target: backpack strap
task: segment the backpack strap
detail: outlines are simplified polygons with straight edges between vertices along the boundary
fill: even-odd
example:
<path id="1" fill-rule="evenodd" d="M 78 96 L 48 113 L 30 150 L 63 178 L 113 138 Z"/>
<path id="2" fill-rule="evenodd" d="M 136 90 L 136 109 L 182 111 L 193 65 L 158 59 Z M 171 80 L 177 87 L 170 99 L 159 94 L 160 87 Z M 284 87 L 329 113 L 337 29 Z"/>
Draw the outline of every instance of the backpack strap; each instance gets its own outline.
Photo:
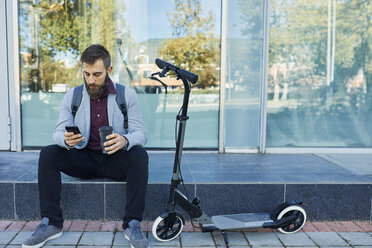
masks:
<path id="1" fill-rule="evenodd" d="M 127 108 L 125 98 L 125 86 L 120 84 L 116 84 L 116 90 L 117 92 L 116 97 L 116 101 L 124 117 L 124 128 L 127 129 L 128 129 L 128 119 Z"/>
<path id="2" fill-rule="evenodd" d="M 74 117 L 75 117 L 76 114 L 81 103 L 82 99 L 83 84 L 79 86 L 74 88 L 73 95 L 72 103 L 71 106 L 71 110 Z"/>

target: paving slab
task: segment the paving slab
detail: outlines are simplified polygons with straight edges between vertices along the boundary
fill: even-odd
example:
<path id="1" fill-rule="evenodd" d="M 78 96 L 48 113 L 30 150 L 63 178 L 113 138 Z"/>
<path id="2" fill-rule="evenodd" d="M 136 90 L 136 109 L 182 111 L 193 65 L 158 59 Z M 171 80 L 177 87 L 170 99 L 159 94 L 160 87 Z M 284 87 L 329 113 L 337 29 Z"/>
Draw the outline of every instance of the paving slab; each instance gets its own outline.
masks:
<path id="1" fill-rule="evenodd" d="M 354 232 L 341 232 L 337 234 L 341 235 L 340 236 L 352 245 L 355 246 L 364 246 L 368 245 L 372 246 L 372 237 L 368 233 Z"/>
<path id="2" fill-rule="evenodd" d="M 167 248 L 171 248 L 180 247 L 182 246 L 155 246 L 151 245 L 151 247 Z M 130 246 L 123 246 L 125 247 L 121 246 L 112 246 L 112 248 L 126 248 Z M 89 247 L 92 248 L 97 248 L 95 247 Z"/>
<path id="3" fill-rule="evenodd" d="M 306 233 L 310 238 L 313 241 L 318 245 L 321 247 L 338 246 L 342 247 L 349 246 L 347 242 L 340 237 L 337 233 L 333 232 L 315 232 L 313 233 Z"/>
<path id="4" fill-rule="evenodd" d="M 106 245 L 110 246 L 111 245 L 114 238 L 114 233 L 110 232 L 87 232 L 85 233 L 84 233 L 79 243 L 79 246 L 88 245 Z"/>
<path id="5" fill-rule="evenodd" d="M 107 245 L 109 246 L 77 246 L 80 248 L 109 248 L 112 246 Z M 74 248 L 70 246 L 70 247 L 67 248 Z M 60 248 L 59 245 L 58 248 Z M 56 248 L 55 246 L 54 248 Z M 122 248 L 124 248 L 123 246 Z"/>
<path id="6" fill-rule="evenodd" d="M 30 237 L 31 237 L 31 236 L 33 232 L 19 232 L 17 236 L 14 238 L 10 244 L 11 245 L 21 245 L 24 241 Z"/>
<path id="7" fill-rule="evenodd" d="M 113 245 L 116 246 L 124 246 L 122 245 L 128 246 L 130 245 L 129 241 L 124 237 L 124 233 L 122 232 L 116 232 L 114 239 Z"/>
<path id="8" fill-rule="evenodd" d="M 227 234 L 228 236 L 229 246 L 246 246 L 248 247 L 249 245 L 243 233 L 241 232 L 228 232 Z M 213 232 L 212 234 L 217 245 L 220 246 L 225 246 L 225 242 L 223 236 L 221 232 Z"/>
<path id="9" fill-rule="evenodd" d="M 180 241 L 179 236 L 177 237 L 173 240 L 166 242 L 161 242 L 156 240 L 151 233 L 148 233 L 148 239 L 152 248 L 153 246 L 160 247 L 180 247 Z"/>
<path id="10" fill-rule="evenodd" d="M 252 246 L 252 248 L 283 248 L 283 246 L 278 246 L 274 247 L 270 246 Z M 302 246 L 301 248 L 303 248 Z"/>
<path id="11" fill-rule="evenodd" d="M 14 237 L 14 236 L 18 233 L 13 231 L 6 232 L 8 231 L 3 231 L 1 232 L 0 233 L 0 245 L 4 245 L 9 243 Z"/>
<path id="12" fill-rule="evenodd" d="M 167 248 L 172 248 L 181 247 L 180 245 L 176 246 L 167 246 L 166 243 L 160 246 L 151 244 L 149 245 L 152 247 Z M 127 248 L 131 247 L 129 245 L 127 246 L 121 246 L 115 245 L 117 246 L 112 246 L 112 248 L 125 248 L 129 247 Z M 89 248 L 95 248 L 97 247 L 92 247 L 92 246 Z"/>
<path id="13" fill-rule="evenodd" d="M 316 246 L 315 244 L 305 233 L 301 232 L 296 232 L 298 233 L 291 234 L 275 233 L 281 242 L 286 246 Z"/>
<path id="14" fill-rule="evenodd" d="M 51 240 L 47 242 L 47 245 L 76 245 L 81 237 L 82 236 L 82 232 L 63 232 L 63 235 L 59 238 Z"/>
<path id="15" fill-rule="evenodd" d="M 273 232 L 268 233 L 254 232 L 246 232 L 244 233 L 249 243 L 255 247 L 265 246 L 276 247 L 283 247 L 281 243 L 277 237 Z"/>
<path id="16" fill-rule="evenodd" d="M 43 248 L 73 248 L 77 245 L 73 246 L 65 246 L 61 245 L 60 247 L 60 245 L 56 246 L 51 246 L 47 245 L 49 246 L 43 246 Z M 94 247 L 97 248 L 99 247 Z M 18 246 L 17 248 L 19 248 Z"/>
<path id="17" fill-rule="evenodd" d="M 188 232 L 187 232 L 179 234 L 181 235 L 180 240 L 181 238 L 182 247 L 195 247 L 210 246 L 215 247 L 215 245 L 211 235 L 211 233 L 207 233 L 193 232 L 195 233 Z"/>

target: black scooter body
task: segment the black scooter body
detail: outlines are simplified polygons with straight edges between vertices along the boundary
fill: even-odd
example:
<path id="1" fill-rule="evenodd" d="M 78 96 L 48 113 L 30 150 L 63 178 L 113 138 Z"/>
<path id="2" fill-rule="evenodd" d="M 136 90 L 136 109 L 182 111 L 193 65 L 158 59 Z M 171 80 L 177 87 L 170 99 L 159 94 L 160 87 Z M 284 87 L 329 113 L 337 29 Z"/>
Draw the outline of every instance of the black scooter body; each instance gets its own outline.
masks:
<path id="1" fill-rule="evenodd" d="M 189 99 L 189 95 L 191 90 L 190 83 L 196 83 L 198 75 L 181 69 L 162 60 L 156 59 L 156 63 L 163 71 L 159 74 L 162 78 L 170 69 L 176 74 L 178 79 L 181 79 L 184 85 L 184 96 L 181 114 L 176 117 L 179 124 L 172 180 L 171 181 L 169 197 L 166 211 L 155 220 L 152 229 L 152 233 L 155 239 L 159 241 L 169 241 L 175 239 L 182 231 L 185 222 L 184 218 L 180 213 L 176 211 L 176 206 L 180 207 L 189 214 L 194 223 L 199 223 L 199 226 L 203 232 L 210 232 L 218 230 L 222 231 L 226 246 L 228 246 L 227 230 L 254 228 L 270 228 L 277 229 L 284 233 L 293 233 L 298 231 L 302 228 L 306 221 L 306 213 L 303 207 L 305 204 L 301 201 L 291 201 L 283 203 L 278 206 L 270 213 L 249 213 L 208 216 L 199 206 L 200 201 L 197 197 L 191 201 L 177 188 L 182 181 L 180 177 L 180 165 L 182 154 L 186 124 L 189 118 L 187 114 Z"/>

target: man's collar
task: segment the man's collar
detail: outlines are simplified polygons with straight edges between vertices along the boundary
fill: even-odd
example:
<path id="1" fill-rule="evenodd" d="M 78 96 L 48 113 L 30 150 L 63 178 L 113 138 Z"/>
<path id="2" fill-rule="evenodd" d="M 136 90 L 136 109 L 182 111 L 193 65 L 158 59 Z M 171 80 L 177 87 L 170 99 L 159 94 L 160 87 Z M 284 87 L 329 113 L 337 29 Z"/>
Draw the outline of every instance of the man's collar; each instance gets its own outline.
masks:
<path id="1" fill-rule="evenodd" d="M 111 79 L 108 77 L 108 93 L 111 94 L 116 94 L 117 92 Z"/>

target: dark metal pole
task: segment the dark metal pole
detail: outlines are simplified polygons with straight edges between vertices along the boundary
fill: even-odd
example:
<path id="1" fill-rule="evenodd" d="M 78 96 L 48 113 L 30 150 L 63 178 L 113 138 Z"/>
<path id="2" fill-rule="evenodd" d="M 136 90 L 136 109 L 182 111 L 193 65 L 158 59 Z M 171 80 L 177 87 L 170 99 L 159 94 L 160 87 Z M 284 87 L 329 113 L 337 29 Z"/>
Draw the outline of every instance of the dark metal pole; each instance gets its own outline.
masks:
<path id="1" fill-rule="evenodd" d="M 187 80 L 182 77 L 182 79 L 184 86 L 184 95 L 182 108 L 181 115 L 177 115 L 177 120 L 180 122 L 178 131 L 178 135 L 176 143 L 176 151 L 174 163 L 173 173 L 169 198 L 167 211 L 174 211 L 175 207 L 174 192 L 180 182 L 179 176 L 180 170 L 180 166 L 181 162 L 184 139 L 186 127 L 186 123 L 188 119 L 187 113 L 188 109 L 188 105 L 190 92 L 190 86 Z"/>

